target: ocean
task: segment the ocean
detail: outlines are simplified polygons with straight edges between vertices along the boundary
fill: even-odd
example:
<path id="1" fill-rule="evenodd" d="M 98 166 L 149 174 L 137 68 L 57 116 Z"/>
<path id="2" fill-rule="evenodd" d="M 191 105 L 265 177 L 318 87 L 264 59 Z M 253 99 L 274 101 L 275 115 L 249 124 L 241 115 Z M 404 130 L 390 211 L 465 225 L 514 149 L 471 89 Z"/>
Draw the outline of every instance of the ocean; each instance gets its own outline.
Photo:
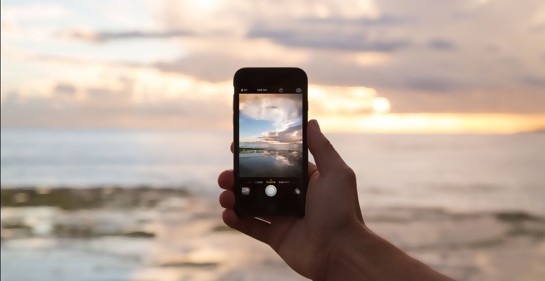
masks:
<path id="1" fill-rule="evenodd" d="M 458 212 L 517 210 L 545 216 L 545 171 L 545 134 L 530 134 L 496 135 L 444 135 L 364 134 L 327 134 L 334 146 L 357 174 L 360 199 L 363 208 L 384 207 L 438 207 Z M 231 131 L 96 130 L 69 129 L 26 129 L 1 128 L 1 188 L 42 187 L 65 187 L 76 188 L 100 186 L 120 186 L 129 188 L 139 186 L 184 188 L 197 196 L 214 197 L 220 192 L 216 182 L 219 171 L 232 167 L 232 156 L 229 150 Z"/>
<path id="2" fill-rule="evenodd" d="M 186 131 L 15 129 L 2 128 L 1 141 L 2 231 L 0 279 L 11 281 L 44 280 L 82 281 L 125 280 L 139 281 L 148 280 L 305 280 L 294 272 L 268 247 L 226 227 L 221 220 L 222 209 L 216 200 L 220 192 L 216 180 L 219 172 L 232 166 L 232 156 L 229 149 L 232 134 L 227 131 Z M 545 134 L 483 135 L 419 135 L 327 134 L 334 146 L 357 174 L 359 194 L 366 224 L 377 233 L 425 263 L 458 280 L 543 280 L 542 260 L 545 247 Z M 16 205 L 29 199 L 38 204 Z"/>

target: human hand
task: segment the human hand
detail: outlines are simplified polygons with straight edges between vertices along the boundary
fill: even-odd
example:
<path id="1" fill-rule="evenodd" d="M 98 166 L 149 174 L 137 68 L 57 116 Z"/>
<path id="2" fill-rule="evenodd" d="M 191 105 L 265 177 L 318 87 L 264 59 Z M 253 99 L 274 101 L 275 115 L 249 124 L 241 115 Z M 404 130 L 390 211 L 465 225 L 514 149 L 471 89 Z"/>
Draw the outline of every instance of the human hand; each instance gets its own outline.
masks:
<path id="1" fill-rule="evenodd" d="M 339 241 L 343 241 L 345 237 L 365 228 L 358 200 L 355 174 L 339 155 L 328 140 L 322 133 L 316 120 L 312 120 L 308 123 L 307 130 L 308 146 L 317 164 L 308 163 L 308 172 L 309 178 L 304 218 L 286 217 L 269 217 L 265 218 L 270 224 L 254 218 L 239 218 L 234 211 L 235 197 L 233 191 L 234 176 L 232 170 L 228 170 L 221 173 L 218 179 L 219 186 L 226 190 L 220 195 L 220 203 L 222 207 L 226 208 L 223 213 L 223 221 L 229 226 L 271 246 L 289 266 L 302 275 L 308 278 L 317 279 L 326 274 L 330 258 Z"/>

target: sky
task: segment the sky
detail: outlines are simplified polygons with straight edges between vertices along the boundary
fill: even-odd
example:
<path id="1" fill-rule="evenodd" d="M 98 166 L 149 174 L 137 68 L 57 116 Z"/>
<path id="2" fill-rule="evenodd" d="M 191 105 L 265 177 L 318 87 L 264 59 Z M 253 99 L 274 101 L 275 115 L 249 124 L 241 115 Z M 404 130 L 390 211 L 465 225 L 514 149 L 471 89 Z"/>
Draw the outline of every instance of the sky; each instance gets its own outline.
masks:
<path id="1" fill-rule="evenodd" d="M 303 107 L 301 94 L 262 94 L 241 94 L 239 97 L 239 113 L 239 123 L 240 139 L 242 143 L 279 144 L 302 144 L 302 109 Z"/>
<path id="2" fill-rule="evenodd" d="M 383 133 L 509 133 L 545 129 L 545 3 L 541 0 L 469 0 L 447 1 L 425 0 L 270 1 L 256 0 L 121 0 L 103 1 L 81 0 L 38 1 L 28 0 L 3 0 L 1 4 L 1 127 L 64 128 L 155 128 L 231 130 L 232 77 L 237 69 L 246 66 L 295 66 L 303 68 L 309 76 L 309 118 L 317 118 L 325 131 Z"/>

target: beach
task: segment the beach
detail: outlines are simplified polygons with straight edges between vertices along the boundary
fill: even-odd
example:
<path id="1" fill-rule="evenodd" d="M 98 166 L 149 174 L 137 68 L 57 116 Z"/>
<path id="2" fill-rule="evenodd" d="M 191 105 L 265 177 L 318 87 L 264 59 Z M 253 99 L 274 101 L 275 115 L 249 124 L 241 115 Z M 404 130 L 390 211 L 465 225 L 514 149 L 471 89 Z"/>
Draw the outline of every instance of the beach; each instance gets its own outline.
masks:
<path id="1" fill-rule="evenodd" d="M 217 173 L 232 166 L 232 156 L 229 150 L 231 132 L 106 131 L 80 130 L 13 130 L 2 128 L 2 197 L 1 279 L 9 281 L 48 280 L 137 280 L 305 280 L 294 272 L 267 246 L 232 230 L 223 224 L 217 198 L 221 191 L 216 185 Z M 458 280 L 543 280 L 545 257 L 545 176 L 541 170 L 545 165 L 545 134 L 487 135 L 386 135 L 330 134 L 330 139 L 338 151 L 357 174 L 360 202 L 366 223 L 371 229 L 420 260 Z"/>
<path id="2" fill-rule="evenodd" d="M 109 188 L 42 190 L 30 189 L 11 191 L 2 190 L 2 199 L 18 197 L 19 201 L 2 202 L 2 280 L 305 280 L 294 272 L 267 246 L 228 228 L 221 220 L 221 209 L 215 200 L 198 198 L 180 190 L 153 188 L 121 189 Z M 488 212 L 465 214 L 451 212 L 435 208 L 370 208 L 363 211 L 366 222 L 372 230 L 434 268 L 459 280 L 542 280 L 545 275 L 545 218 L 521 212 Z M 87 205 L 61 205 L 59 197 L 76 201 L 86 198 Z"/>

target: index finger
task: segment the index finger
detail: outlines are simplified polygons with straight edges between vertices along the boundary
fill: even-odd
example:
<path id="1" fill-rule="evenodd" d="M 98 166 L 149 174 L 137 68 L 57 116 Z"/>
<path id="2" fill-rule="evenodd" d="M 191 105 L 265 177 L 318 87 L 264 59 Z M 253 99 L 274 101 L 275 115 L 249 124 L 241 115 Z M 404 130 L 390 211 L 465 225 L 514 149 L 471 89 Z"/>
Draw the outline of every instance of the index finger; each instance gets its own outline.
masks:
<path id="1" fill-rule="evenodd" d="M 233 190 L 234 181 L 234 177 L 233 170 L 226 170 L 221 173 L 220 174 L 218 178 L 218 185 L 222 188 L 228 190 Z"/>

